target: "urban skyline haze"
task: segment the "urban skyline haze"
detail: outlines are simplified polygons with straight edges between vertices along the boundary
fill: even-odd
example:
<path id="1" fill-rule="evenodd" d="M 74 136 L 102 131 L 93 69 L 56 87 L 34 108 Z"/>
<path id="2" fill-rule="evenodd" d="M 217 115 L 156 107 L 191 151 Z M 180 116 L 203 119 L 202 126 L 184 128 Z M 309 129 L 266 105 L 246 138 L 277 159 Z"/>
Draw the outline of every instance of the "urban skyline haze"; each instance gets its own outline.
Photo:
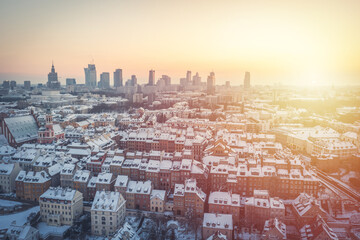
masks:
<path id="1" fill-rule="evenodd" d="M 102 72 L 112 72 L 118 68 L 123 69 L 123 77 L 126 82 L 134 73 L 142 84 L 147 82 L 149 69 L 155 69 L 158 77 L 164 74 L 169 75 L 175 84 L 181 78 L 186 76 L 186 71 L 199 72 L 204 79 L 212 70 L 216 73 L 218 85 L 230 81 L 233 86 L 242 84 L 244 73 L 250 71 L 255 84 L 271 84 L 275 83 L 292 84 L 302 83 L 307 85 L 358 84 L 360 77 L 360 26 L 360 2 L 355 0 L 337 1 L 277 1 L 225 1 L 206 4 L 202 2 L 134 1 L 130 2 L 116 1 L 101 2 L 93 1 L 59 2 L 37 1 L 2 1 L 0 11 L 0 33 L 2 37 L 0 49 L 0 82 L 6 80 L 46 82 L 48 69 L 53 59 L 59 76 L 59 81 L 65 85 L 65 78 L 76 78 L 78 83 L 85 83 L 84 68 L 94 60 L 98 75 Z"/>

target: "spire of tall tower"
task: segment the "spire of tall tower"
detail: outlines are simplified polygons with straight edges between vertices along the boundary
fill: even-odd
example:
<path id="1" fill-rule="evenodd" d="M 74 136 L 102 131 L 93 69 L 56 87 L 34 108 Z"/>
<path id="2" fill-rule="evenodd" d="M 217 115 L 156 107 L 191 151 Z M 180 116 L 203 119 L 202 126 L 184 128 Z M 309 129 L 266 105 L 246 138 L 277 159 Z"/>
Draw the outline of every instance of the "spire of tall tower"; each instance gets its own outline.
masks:
<path id="1" fill-rule="evenodd" d="M 51 72 L 48 74 L 48 78 L 47 87 L 51 89 L 60 89 L 60 82 L 58 81 L 58 77 L 56 72 L 55 69 L 53 61 L 52 62 Z"/>
<path id="2" fill-rule="evenodd" d="M 55 73 L 54 63 L 52 59 L 52 63 L 51 72 L 54 73 Z"/>

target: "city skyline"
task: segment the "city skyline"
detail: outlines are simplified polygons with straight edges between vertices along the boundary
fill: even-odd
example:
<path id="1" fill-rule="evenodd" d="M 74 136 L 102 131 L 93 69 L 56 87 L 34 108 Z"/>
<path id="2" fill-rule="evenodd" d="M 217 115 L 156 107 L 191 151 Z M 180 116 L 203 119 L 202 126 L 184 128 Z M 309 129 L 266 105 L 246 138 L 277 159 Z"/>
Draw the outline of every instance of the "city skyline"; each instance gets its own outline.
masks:
<path id="1" fill-rule="evenodd" d="M 360 3 L 356 1 L 316 1 L 311 3 L 279 1 L 269 3 L 260 1 L 248 2 L 227 2 L 206 4 L 186 2 L 172 3 L 161 1 L 156 4 L 145 2 L 126 3 L 111 1 L 104 4 L 95 2 L 55 3 L 37 1 L 27 2 L 23 1 L 17 2 L 3 1 L 1 11 L 0 32 L 3 37 L 1 46 L 0 69 L 0 82 L 7 80 L 23 81 L 30 80 L 34 83 L 46 83 L 49 65 L 53 59 L 62 85 L 66 78 L 76 78 L 78 83 L 85 83 L 84 68 L 94 60 L 98 72 L 112 72 L 119 68 L 123 69 L 124 81 L 132 75 L 136 75 L 140 84 L 147 82 L 149 69 L 155 69 L 158 77 L 165 74 L 171 77 L 174 83 L 178 83 L 180 78 L 186 77 L 186 71 L 198 72 L 204 78 L 213 70 L 217 75 L 217 84 L 224 84 L 228 80 L 233 85 L 241 85 L 245 71 L 251 72 L 253 84 L 266 84 L 281 83 L 285 85 L 303 84 L 308 85 L 323 85 L 358 84 L 360 77 L 360 48 L 357 43 L 360 39 L 360 17 L 357 13 Z"/>

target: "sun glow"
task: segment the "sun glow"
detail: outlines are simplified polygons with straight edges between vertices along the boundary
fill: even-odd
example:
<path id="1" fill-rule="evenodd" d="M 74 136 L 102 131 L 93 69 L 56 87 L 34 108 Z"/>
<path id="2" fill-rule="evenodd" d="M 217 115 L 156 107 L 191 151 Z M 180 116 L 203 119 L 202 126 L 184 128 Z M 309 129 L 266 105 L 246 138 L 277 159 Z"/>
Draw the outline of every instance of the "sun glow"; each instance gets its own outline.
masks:
<path id="1" fill-rule="evenodd" d="M 197 72 L 204 77 L 212 70 L 216 71 L 218 84 L 228 80 L 238 85 L 241 81 L 245 71 L 250 71 L 256 83 L 282 82 L 290 84 L 305 83 L 310 86 L 331 83 L 326 77 L 332 76 L 334 71 L 338 76 L 351 76 L 351 82 L 360 77 L 360 44 L 360 16 L 357 11 L 360 7 L 360 1 L 333 2 L 329 4 L 319 0 L 311 1 L 225 1 L 202 4 L 198 1 L 183 1 L 175 2 L 171 1 L 162 1 L 158 4 L 153 4 L 147 1 L 140 3 L 134 1 L 126 4 L 122 1 L 109 1 L 105 4 L 99 1 L 83 1 L 54 3 L 24 2 L 17 4 L 12 1 L 4 2 L 0 10 L 0 34 L 3 38 L 0 48 L 0 80 L 15 79 L 32 76 L 31 80 L 40 82 L 46 80 L 46 72 L 53 59 L 62 78 L 75 77 L 79 83 L 84 81 L 83 68 L 94 59 L 99 72 L 111 72 L 120 67 L 124 69 L 124 77 L 128 78 L 133 74 L 137 75 L 140 83 L 146 81 L 149 69 L 154 68 L 159 76 L 167 73 L 176 83 L 189 70 Z"/>

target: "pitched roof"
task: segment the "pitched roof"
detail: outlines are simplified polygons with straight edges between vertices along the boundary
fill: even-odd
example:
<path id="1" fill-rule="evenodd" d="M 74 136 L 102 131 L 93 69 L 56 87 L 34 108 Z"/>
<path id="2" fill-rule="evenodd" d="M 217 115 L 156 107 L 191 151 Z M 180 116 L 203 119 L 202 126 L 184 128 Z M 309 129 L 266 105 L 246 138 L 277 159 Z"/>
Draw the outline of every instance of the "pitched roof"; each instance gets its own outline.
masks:
<path id="1" fill-rule="evenodd" d="M 22 116 L 9 118 L 5 118 L 4 120 L 10 132 L 14 138 L 17 143 L 19 143 L 35 139 L 37 139 L 38 135 L 38 127 L 36 122 L 33 116 L 32 115 L 28 115 L 26 116 Z"/>

